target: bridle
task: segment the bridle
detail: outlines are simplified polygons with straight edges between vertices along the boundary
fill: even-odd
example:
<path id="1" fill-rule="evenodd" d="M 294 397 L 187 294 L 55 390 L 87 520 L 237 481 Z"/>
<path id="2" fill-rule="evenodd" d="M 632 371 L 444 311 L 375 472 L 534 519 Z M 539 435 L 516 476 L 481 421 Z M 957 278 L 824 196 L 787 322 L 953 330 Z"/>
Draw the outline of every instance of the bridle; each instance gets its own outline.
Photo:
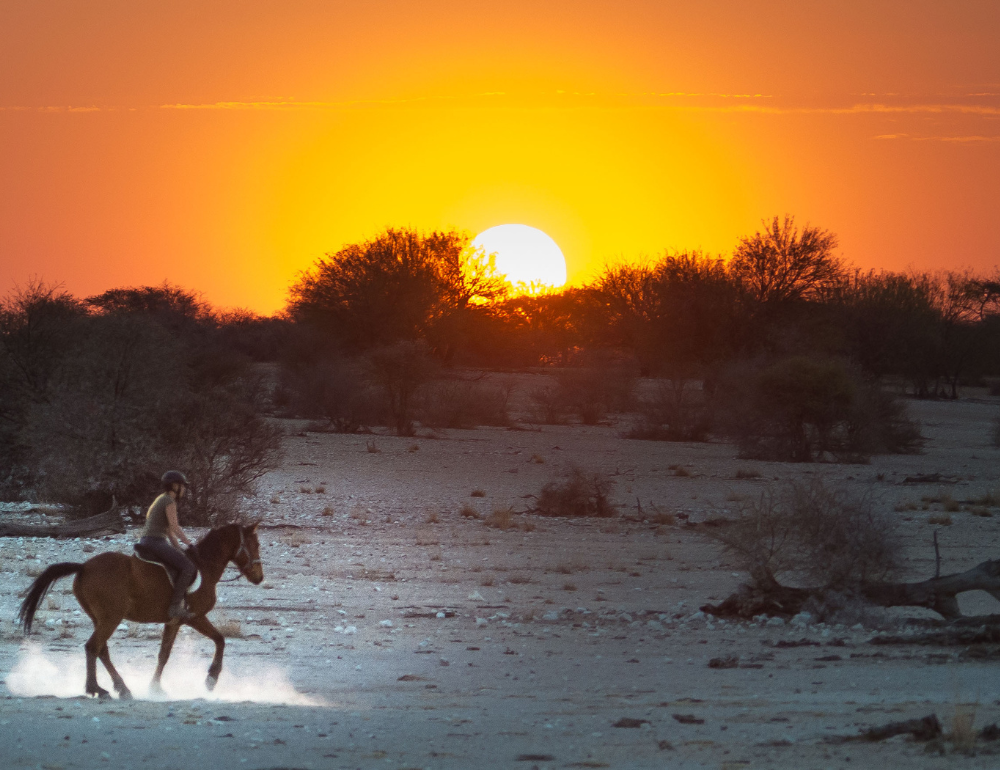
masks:
<path id="1" fill-rule="evenodd" d="M 262 564 L 261 559 L 253 559 L 246 545 L 243 527 L 239 525 L 240 541 L 240 545 L 231 559 L 235 564 L 241 573 L 233 578 L 218 581 L 220 582 L 231 582 L 237 580 L 241 577 L 246 577 L 246 572 L 254 566 Z M 241 555 L 245 555 L 246 561 L 242 566 L 238 560 Z"/>

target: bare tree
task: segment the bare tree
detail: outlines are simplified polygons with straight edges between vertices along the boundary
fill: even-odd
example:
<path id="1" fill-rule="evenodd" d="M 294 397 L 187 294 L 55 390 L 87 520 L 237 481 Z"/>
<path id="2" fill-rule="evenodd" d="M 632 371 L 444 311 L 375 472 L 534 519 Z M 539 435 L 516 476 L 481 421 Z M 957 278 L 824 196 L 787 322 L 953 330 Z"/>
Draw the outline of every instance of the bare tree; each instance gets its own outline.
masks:
<path id="1" fill-rule="evenodd" d="M 807 225 L 800 231 L 795 226 L 793 217 L 786 215 L 782 221 L 776 215 L 771 222 L 763 221 L 764 229 L 741 239 L 729 264 L 729 270 L 752 300 L 762 305 L 773 305 L 801 299 L 817 299 L 843 277 L 843 267 L 833 253 L 837 245 L 837 237 L 830 232 Z"/>

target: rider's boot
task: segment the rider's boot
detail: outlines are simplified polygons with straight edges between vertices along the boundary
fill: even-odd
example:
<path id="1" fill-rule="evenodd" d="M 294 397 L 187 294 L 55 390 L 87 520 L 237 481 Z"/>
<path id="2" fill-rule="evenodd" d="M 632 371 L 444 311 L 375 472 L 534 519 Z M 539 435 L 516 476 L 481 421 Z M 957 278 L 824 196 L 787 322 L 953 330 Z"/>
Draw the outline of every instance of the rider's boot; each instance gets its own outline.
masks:
<path id="1" fill-rule="evenodd" d="M 168 610 L 168 614 L 169 618 L 179 620 L 188 620 L 195 617 L 186 606 L 185 597 L 187 586 L 183 584 L 182 580 L 178 579 L 175 584 L 172 600 Z"/>

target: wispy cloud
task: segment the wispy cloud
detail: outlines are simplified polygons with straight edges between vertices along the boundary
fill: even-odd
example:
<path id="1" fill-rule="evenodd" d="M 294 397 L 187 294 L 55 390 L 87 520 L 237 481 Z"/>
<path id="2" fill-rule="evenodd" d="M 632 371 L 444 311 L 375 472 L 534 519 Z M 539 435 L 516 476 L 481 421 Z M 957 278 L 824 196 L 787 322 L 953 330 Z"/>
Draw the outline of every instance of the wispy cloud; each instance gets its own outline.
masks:
<path id="1" fill-rule="evenodd" d="M 559 91 L 534 93 L 514 93 L 499 91 L 390 99 L 322 100 L 298 101 L 291 99 L 265 100 L 231 100 L 211 102 L 182 102 L 140 106 L 0 106 L 0 111 L 16 112 L 79 113 L 162 110 L 167 111 L 217 111 L 221 112 L 254 111 L 300 112 L 367 109 L 413 105 L 472 103 L 535 103 L 566 99 L 576 104 L 582 99 L 591 104 L 599 100 L 604 107 L 638 107 L 700 113 L 741 113 L 771 115 L 932 115 L 975 116 L 989 118 L 1000 117 L 1000 109 L 991 91 L 964 97 L 977 98 L 979 102 L 882 100 L 837 104 L 790 104 L 771 94 L 704 92 L 650 92 L 603 94 L 596 92 Z"/>
<path id="2" fill-rule="evenodd" d="M 1000 135 L 955 135 L 951 136 L 945 135 L 922 136 L 903 133 L 886 134 L 873 137 L 879 140 L 902 140 L 926 142 L 967 143 L 971 144 L 980 143 L 991 143 L 1000 142 Z"/>

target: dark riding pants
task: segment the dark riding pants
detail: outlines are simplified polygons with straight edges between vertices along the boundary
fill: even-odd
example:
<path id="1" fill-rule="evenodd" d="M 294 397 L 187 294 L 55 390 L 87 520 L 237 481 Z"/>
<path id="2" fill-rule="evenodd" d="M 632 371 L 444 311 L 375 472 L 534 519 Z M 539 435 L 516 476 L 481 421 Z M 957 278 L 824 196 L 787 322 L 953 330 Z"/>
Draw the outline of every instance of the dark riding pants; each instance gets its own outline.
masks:
<path id="1" fill-rule="evenodd" d="M 156 559 L 162 562 L 175 572 L 173 601 L 183 599 L 187 589 L 195 579 L 197 572 L 195 565 L 182 553 L 173 547 L 168 538 L 150 537 L 142 537 L 137 543 L 146 551 Z"/>

